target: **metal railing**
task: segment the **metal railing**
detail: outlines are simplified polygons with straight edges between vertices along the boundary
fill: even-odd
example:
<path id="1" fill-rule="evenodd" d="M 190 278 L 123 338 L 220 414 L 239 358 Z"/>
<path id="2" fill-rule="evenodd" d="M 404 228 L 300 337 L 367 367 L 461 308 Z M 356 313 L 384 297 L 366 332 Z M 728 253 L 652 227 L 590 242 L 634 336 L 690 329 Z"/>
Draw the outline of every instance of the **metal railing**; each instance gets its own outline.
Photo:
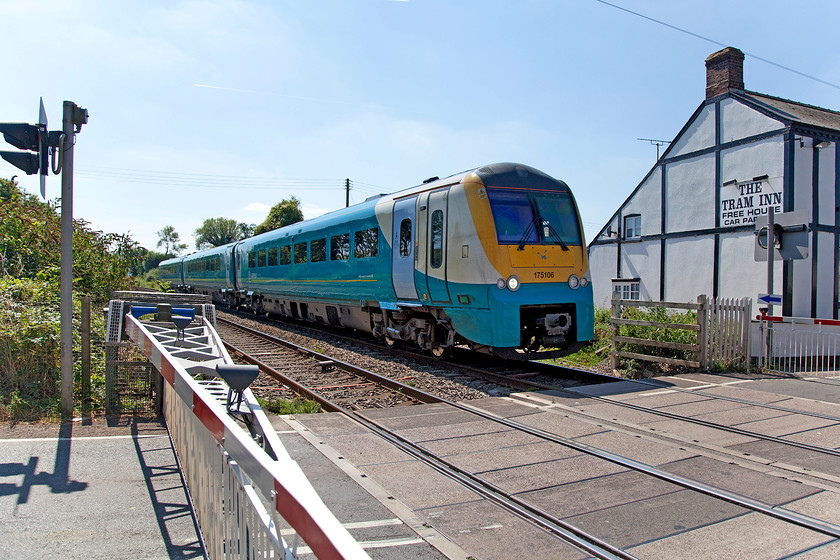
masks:
<path id="1" fill-rule="evenodd" d="M 210 322 L 205 317 L 196 317 L 198 325 L 177 331 L 173 324 L 147 323 L 127 314 L 124 318 L 124 331 L 154 365 L 163 378 L 164 412 L 174 447 L 185 478 L 208 554 L 212 558 L 295 558 L 299 538 L 319 558 L 335 559 L 370 558 L 323 503 L 297 464 L 289 457 L 249 389 L 242 392 L 248 411 L 237 411 L 250 417 L 254 433 L 248 433 L 226 411 L 228 386 L 221 379 L 209 379 L 215 363 L 233 364 Z M 296 535 L 291 546 L 280 536 L 278 528 L 282 522 L 291 527 Z"/>
<path id="2" fill-rule="evenodd" d="M 759 367 L 771 371 L 799 376 L 831 377 L 840 375 L 840 321 L 835 320 L 772 316 L 762 315 L 760 319 L 760 334 L 762 345 L 759 354 Z"/>

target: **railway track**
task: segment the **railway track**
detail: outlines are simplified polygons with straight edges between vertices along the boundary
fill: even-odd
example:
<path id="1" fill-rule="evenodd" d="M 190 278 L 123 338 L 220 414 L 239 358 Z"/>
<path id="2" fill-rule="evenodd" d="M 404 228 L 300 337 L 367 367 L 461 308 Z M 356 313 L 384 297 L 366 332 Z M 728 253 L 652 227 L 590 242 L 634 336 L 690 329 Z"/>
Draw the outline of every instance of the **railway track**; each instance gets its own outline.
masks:
<path id="1" fill-rule="evenodd" d="M 345 414 L 410 455 L 472 490 L 486 499 L 597 558 L 633 558 L 633 556 L 532 503 L 477 474 L 481 469 L 465 469 L 454 461 L 440 457 L 422 444 L 405 437 L 372 418 L 365 410 L 423 402 L 435 402 L 540 440 L 554 444 L 597 461 L 606 461 L 620 468 L 636 472 L 689 492 L 698 494 L 836 539 L 840 537 L 840 527 L 772 505 L 762 501 L 622 456 L 604 449 L 581 443 L 553 432 L 536 428 L 465 403 L 459 403 L 422 391 L 413 392 L 414 387 L 400 381 L 387 380 L 388 391 L 376 390 L 391 396 L 374 395 L 366 385 L 381 381 L 384 376 L 361 373 L 360 369 L 318 352 L 297 349 L 287 351 L 309 362 L 308 369 L 320 370 L 321 374 L 339 375 L 328 382 L 314 376 L 318 390 L 313 392 L 326 410 L 334 410 Z M 525 385 L 564 391 L 573 398 L 588 399 L 648 414 L 656 414 L 674 420 L 696 423 L 697 419 L 580 392 L 560 384 L 551 385 L 521 379 L 526 376 L 556 378 L 558 367 L 545 373 L 541 365 L 536 368 L 501 365 L 492 374 L 471 366 L 437 364 L 439 380 L 450 380 L 457 375 L 480 374 L 485 379 L 497 376 L 508 381 L 513 370 L 513 385 Z M 783 445 L 796 443 L 754 432 L 707 422 L 700 422 L 706 427 L 724 429 Z M 267 360 L 275 351 L 257 344 L 239 349 L 245 353 L 254 348 Z M 835 456 L 840 455 L 837 451 L 817 446 L 799 445 L 800 449 Z M 327 389 L 339 388 L 337 401 L 321 394 Z M 358 400 L 348 391 L 351 387 L 360 389 L 362 393 Z M 290 358 L 285 354 L 276 361 L 287 366 Z M 219 328 L 225 338 L 228 326 Z M 409 376 L 407 381 L 415 381 L 415 377 Z M 263 368 L 269 366 L 260 359 Z M 452 374 L 450 367 L 460 373 Z"/>
<path id="2" fill-rule="evenodd" d="M 840 457 L 840 450 L 724 424 L 609 397 L 576 390 L 579 385 L 618 382 L 618 378 L 599 373 L 569 367 L 533 362 L 526 363 L 495 361 L 469 353 L 464 358 L 480 362 L 480 367 L 456 361 L 443 363 L 438 360 L 415 352 L 383 347 L 377 344 L 328 333 L 332 337 L 388 357 L 396 355 L 406 360 L 416 361 L 431 367 L 430 373 L 439 379 L 473 379 L 495 384 L 499 387 L 485 389 L 486 394 L 470 395 L 466 399 L 508 395 L 510 391 L 529 391 L 540 390 L 561 391 L 560 395 L 569 395 L 651 415 L 701 426 L 834 457 Z M 700 388 L 683 388 L 653 380 L 620 380 L 644 388 L 655 388 L 698 396 L 710 401 L 719 400 L 733 402 L 741 405 L 771 410 L 786 414 L 796 414 L 840 424 L 840 416 L 765 402 L 732 397 L 708 392 Z M 426 392 L 437 394 L 444 400 L 466 400 L 458 390 L 438 392 L 440 388 L 432 386 Z M 414 381 L 413 376 L 407 375 L 404 380 Z M 750 457 L 750 452 L 741 454 Z M 357 409 L 366 408 L 358 405 Z"/>

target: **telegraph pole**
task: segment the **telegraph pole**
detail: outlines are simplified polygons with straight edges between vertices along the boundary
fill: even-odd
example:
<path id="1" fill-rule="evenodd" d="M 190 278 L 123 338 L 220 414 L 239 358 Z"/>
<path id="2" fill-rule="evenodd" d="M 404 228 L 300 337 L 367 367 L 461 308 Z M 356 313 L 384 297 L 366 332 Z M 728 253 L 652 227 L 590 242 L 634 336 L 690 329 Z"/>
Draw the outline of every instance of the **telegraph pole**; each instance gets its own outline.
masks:
<path id="1" fill-rule="evenodd" d="M 345 182 L 346 196 L 346 207 L 349 207 L 350 186 L 350 179 L 346 178 Z"/>

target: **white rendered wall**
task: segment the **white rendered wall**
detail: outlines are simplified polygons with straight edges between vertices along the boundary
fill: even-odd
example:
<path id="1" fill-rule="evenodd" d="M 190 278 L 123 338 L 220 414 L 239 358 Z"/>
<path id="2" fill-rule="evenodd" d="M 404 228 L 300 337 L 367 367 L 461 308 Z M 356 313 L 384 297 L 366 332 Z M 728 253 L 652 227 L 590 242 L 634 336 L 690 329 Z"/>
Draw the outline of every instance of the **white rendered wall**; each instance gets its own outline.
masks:
<path id="1" fill-rule="evenodd" d="M 715 145 L 715 106 L 712 104 L 704 107 L 700 112 L 697 117 L 679 137 L 674 142 L 668 154 L 668 158 L 695 152 Z"/>
<path id="2" fill-rule="evenodd" d="M 834 300 L 835 261 L 834 254 L 834 235 L 827 232 L 820 232 L 818 238 L 819 254 L 817 278 L 817 317 L 830 319 L 833 318 Z"/>
<path id="3" fill-rule="evenodd" d="M 771 181 L 777 180 L 783 182 L 784 172 L 784 142 L 782 137 L 773 137 L 768 139 L 739 146 L 721 151 L 722 163 L 721 183 L 725 183 L 733 180 L 741 182 L 762 175 L 768 175 Z"/>
<path id="4" fill-rule="evenodd" d="M 678 239 L 667 240 L 665 256 L 666 275 L 664 299 L 673 302 L 683 302 L 696 301 L 696 297 L 701 294 L 712 296 L 713 287 L 714 237 L 709 236 Z"/>
<path id="5" fill-rule="evenodd" d="M 657 166 L 649 176 L 640 186 L 637 191 L 626 203 L 621 212 L 622 216 L 637 214 L 641 216 L 641 227 L 642 235 L 655 235 L 661 233 L 661 166 Z"/>
<path id="6" fill-rule="evenodd" d="M 783 129 L 783 124 L 748 107 L 739 101 L 730 98 L 721 101 L 720 104 L 722 113 L 721 142 L 725 143 L 776 130 Z"/>
<path id="7" fill-rule="evenodd" d="M 804 138 L 802 144 L 794 140 L 794 205 L 793 210 L 805 212 L 809 220 L 812 218 L 813 208 L 813 141 L 809 138 Z"/>
<path id="8" fill-rule="evenodd" d="M 755 237 L 753 231 L 738 233 L 722 234 L 720 238 L 719 281 L 719 296 L 729 298 L 751 297 L 753 301 L 753 316 L 759 313 L 758 309 L 761 305 L 757 302 L 758 294 L 767 293 L 767 263 L 754 260 Z M 782 282 L 782 262 L 776 262 L 774 268 L 774 286 L 773 293 L 781 294 Z M 781 308 L 777 306 L 773 311 L 780 314 Z"/>
<path id="9" fill-rule="evenodd" d="M 666 165 L 666 229 L 668 233 L 710 228 L 715 227 L 715 154 L 708 154 Z"/>
<path id="10" fill-rule="evenodd" d="M 660 241 L 655 241 L 622 243 L 621 278 L 640 278 L 640 300 L 659 300 L 660 266 Z"/>
<path id="11" fill-rule="evenodd" d="M 835 221 L 835 207 L 839 204 L 835 199 L 835 163 L 838 143 L 832 143 L 829 147 L 821 149 L 819 155 L 819 168 L 820 172 L 819 181 L 819 214 L 817 218 L 819 223 L 825 225 L 834 225 Z"/>
<path id="12" fill-rule="evenodd" d="M 608 307 L 612 296 L 612 280 L 616 275 L 617 244 L 609 245 L 594 245 L 590 247 L 589 258 L 589 264 L 593 286 L 593 293 L 594 303 L 596 307 Z"/>

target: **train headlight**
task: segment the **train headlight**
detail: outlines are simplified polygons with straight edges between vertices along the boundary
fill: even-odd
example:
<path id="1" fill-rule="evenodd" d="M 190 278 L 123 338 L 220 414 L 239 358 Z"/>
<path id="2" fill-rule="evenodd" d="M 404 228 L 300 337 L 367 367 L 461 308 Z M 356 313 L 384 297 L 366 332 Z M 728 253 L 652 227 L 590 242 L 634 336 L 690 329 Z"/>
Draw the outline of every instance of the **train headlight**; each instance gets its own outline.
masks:
<path id="1" fill-rule="evenodd" d="M 580 281 L 580 286 L 585 288 L 591 281 L 589 270 L 588 270 L 581 276 Z"/>
<path id="2" fill-rule="evenodd" d="M 496 284 L 499 289 L 503 289 L 506 287 L 506 283 L 504 279 L 505 278 L 499 278 Z"/>
<path id="3" fill-rule="evenodd" d="M 570 288 L 574 290 L 578 288 L 580 285 L 580 279 L 575 275 L 571 275 L 568 280 L 568 284 Z"/>
<path id="4" fill-rule="evenodd" d="M 515 276 L 510 276 L 507 281 L 507 286 L 512 292 L 518 290 L 520 286 L 520 280 Z"/>

